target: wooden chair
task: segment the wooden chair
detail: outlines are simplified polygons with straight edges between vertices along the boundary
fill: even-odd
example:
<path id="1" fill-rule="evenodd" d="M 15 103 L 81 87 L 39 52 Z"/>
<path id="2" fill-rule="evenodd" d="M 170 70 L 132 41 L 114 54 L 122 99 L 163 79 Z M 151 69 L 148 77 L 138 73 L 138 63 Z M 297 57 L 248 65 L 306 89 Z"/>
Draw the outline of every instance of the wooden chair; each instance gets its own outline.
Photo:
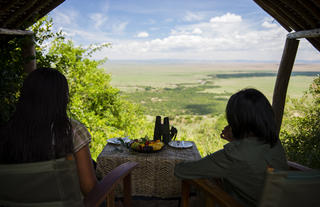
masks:
<path id="1" fill-rule="evenodd" d="M 76 166 L 74 162 L 62 158 L 60 159 L 34 163 L 26 163 L 18 164 L 0 165 L 0 206 L 71 206 L 78 206 L 94 207 L 99 206 L 105 200 L 108 207 L 115 207 L 115 201 L 114 190 L 117 185 L 123 182 L 123 203 L 125 207 L 131 207 L 131 173 L 136 167 L 139 164 L 135 162 L 127 162 L 117 167 L 105 176 L 102 181 L 95 186 L 83 200 L 80 192 L 80 188 L 77 175 L 75 174 Z"/>
<path id="2" fill-rule="evenodd" d="M 104 177 L 102 181 L 96 185 L 84 200 L 84 205 L 87 207 L 93 207 L 98 206 L 105 200 L 108 207 L 114 207 L 115 203 L 114 188 L 123 181 L 123 202 L 125 207 L 131 207 L 131 173 L 138 164 L 139 163 L 133 162 L 128 162 L 119 166 L 114 169 Z"/>
<path id="3" fill-rule="evenodd" d="M 189 205 L 189 201 L 190 187 L 193 186 L 205 193 L 206 201 L 206 207 L 218 205 L 222 207 L 242 207 L 243 205 L 241 204 L 227 193 L 226 192 L 222 190 L 222 188 L 206 179 L 194 179 L 192 180 L 182 180 L 182 188 L 181 203 L 181 207 L 188 207 Z M 290 170 L 295 171 L 309 171 L 312 169 L 296 163 L 288 161 L 288 163 Z M 320 185 L 319 188 L 320 190 Z"/>
<path id="4" fill-rule="evenodd" d="M 189 207 L 189 195 L 191 186 L 193 186 L 205 193 L 205 199 L 206 207 L 211 207 L 216 205 L 217 203 L 219 206 L 226 207 L 242 207 L 242 205 L 219 187 L 219 186 L 214 184 L 208 180 L 206 179 L 190 179 L 186 180 L 182 180 L 182 188 L 181 203 L 181 207 Z"/>

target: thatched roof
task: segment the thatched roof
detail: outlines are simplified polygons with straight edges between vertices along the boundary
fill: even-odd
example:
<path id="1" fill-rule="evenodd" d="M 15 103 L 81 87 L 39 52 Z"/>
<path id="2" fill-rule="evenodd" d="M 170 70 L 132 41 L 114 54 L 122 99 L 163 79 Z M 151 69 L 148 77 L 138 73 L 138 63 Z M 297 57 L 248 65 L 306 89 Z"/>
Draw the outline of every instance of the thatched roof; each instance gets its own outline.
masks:
<path id="1" fill-rule="evenodd" d="M 279 22 L 288 32 L 295 31 L 299 31 L 320 28 L 320 0 L 254 0 L 257 4 Z M 0 28 L 19 29 L 24 29 L 28 27 L 62 3 L 65 0 L 0 0 Z M 315 38 L 308 38 L 309 42 L 317 49 L 320 51 L 320 37 Z"/>
<path id="2" fill-rule="evenodd" d="M 294 31 L 298 31 L 316 29 L 320 28 L 320 0 L 254 0 L 257 4 L 279 22 L 279 24 L 283 27 L 289 32 Z M 307 38 L 310 43 L 320 52 L 320 36 L 315 38 Z"/>
<path id="3" fill-rule="evenodd" d="M 46 15 L 55 8 L 65 0 L 0 0 L 0 28 L 17 29 L 25 29 L 30 26 L 42 17 Z"/>

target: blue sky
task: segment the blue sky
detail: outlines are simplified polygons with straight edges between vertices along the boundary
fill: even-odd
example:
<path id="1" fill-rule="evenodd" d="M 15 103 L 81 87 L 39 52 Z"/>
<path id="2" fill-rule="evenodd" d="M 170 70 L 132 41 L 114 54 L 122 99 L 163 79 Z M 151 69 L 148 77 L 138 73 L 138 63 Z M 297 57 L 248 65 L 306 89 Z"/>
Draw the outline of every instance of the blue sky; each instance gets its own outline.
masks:
<path id="1" fill-rule="evenodd" d="M 171 60 L 238 61 L 280 61 L 287 32 L 272 18 L 251 0 L 96 0 L 92 1 L 84 0 L 67 0 L 50 13 L 56 29 L 62 29 L 69 38 L 79 45 L 86 46 L 93 43 L 99 44 L 108 42 L 112 44 L 112 48 L 107 48 L 95 54 L 95 58 L 107 57 L 111 60 Z M 306 41 L 302 39 L 297 56 L 297 60 L 320 61 L 319 53 Z"/>

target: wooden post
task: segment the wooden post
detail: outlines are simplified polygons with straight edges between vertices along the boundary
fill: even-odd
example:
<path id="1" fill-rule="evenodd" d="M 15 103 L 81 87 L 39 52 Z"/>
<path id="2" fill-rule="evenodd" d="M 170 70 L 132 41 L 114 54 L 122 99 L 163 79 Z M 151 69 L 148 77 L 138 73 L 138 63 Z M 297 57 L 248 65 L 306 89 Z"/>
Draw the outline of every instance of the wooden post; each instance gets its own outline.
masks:
<path id="1" fill-rule="evenodd" d="M 216 205 L 215 206 L 216 203 L 212 197 L 209 195 L 211 194 L 207 195 L 206 194 L 205 201 L 205 206 L 208 207 L 215 207 Z"/>
<path id="2" fill-rule="evenodd" d="M 36 53 L 35 49 L 34 40 L 32 34 L 31 36 L 27 35 L 29 36 L 25 36 L 24 41 L 22 48 L 22 55 L 24 59 L 24 68 L 25 72 L 29 73 L 36 69 Z"/>
<path id="3" fill-rule="evenodd" d="M 181 200 L 180 207 L 188 207 L 189 205 L 189 201 L 190 189 L 190 185 L 186 180 L 182 180 L 181 185 Z"/>
<path id="4" fill-rule="evenodd" d="M 285 103 L 288 85 L 290 78 L 296 55 L 299 43 L 299 40 L 293 39 L 288 39 L 287 37 L 286 41 L 281 61 L 278 71 L 277 77 L 274 89 L 273 96 L 272 106 L 275 114 L 276 124 L 277 128 L 277 132 L 280 132 Z"/>
<path id="5" fill-rule="evenodd" d="M 115 207 L 115 194 L 113 189 L 109 194 L 106 199 L 106 206 L 109 207 Z"/>
<path id="6" fill-rule="evenodd" d="M 123 183 L 123 190 L 124 206 L 126 207 L 130 207 L 131 205 L 131 200 L 132 200 L 131 196 L 132 192 L 131 187 L 131 173 L 130 173 L 124 178 Z"/>

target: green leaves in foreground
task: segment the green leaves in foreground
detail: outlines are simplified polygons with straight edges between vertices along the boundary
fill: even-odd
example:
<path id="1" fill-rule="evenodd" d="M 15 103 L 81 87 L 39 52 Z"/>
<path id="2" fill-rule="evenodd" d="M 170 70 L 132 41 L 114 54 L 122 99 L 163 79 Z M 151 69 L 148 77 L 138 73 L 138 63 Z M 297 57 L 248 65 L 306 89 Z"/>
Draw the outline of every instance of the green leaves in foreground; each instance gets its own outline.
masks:
<path id="1" fill-rule="evenodd" d="M 280 135 L 283 144 L 287 154 L 289 160 L 294 161 L 312 168 L 320 168 L 320 99 L 320 76 L 318 76 L 313 82 L 310 87 L 309 91 L 300 99 L 291 99 L 287 104 L 283 124 L 283 128 Z"/>

